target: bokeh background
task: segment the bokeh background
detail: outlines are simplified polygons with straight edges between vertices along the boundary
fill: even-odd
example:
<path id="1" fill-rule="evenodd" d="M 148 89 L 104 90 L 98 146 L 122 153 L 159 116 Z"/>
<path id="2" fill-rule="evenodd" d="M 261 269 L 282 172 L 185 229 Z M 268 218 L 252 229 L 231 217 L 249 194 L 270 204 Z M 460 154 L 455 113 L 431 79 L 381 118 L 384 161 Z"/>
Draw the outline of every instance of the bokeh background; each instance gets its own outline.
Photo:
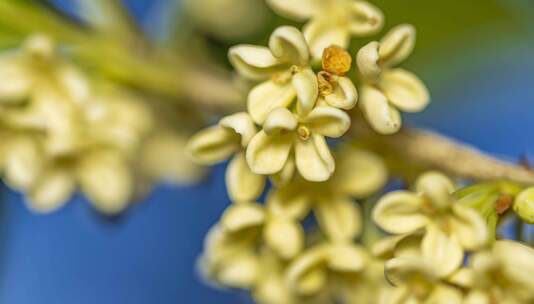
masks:
<path id="1" fill-rule="evenodd" d="M 224 165 L 216 167 L 202 183 L 188 187 L 163 185 L 125 214 L 116 218 L 102 218 L 80 197 L 55 214 L 44 216 L 34 215 L 25 207 L 21 196 L 2 185 L 0 211 L 0 303 L 41 304 L 189 303 L 247 303 L 246 295 L 213 289 L 202 282 L 195 270 L 195 261 L 201 250 L 203 237 L 228 203 L 223 182 Z M 524 154 L 534 160 L 534 2 L 529 0 L 377 0 L 373 2 L 383 9 L 387 17 L 387 27 L 404 22 L 413 23 L 418 29 L 418 47 L 406 65 L 422 77 L 431 90 L 433 102 L 426 112 L 408 117 L 410 124 L 433 129 L 509 160 L 516 160 Z M 124 2 L 148 34 L 155 39 L 162 39 L 180 16 L 180 0 L 131 0 Z M 56 0 L 56 4 L 68 14 L 77 15 L 76 0 Z"/>

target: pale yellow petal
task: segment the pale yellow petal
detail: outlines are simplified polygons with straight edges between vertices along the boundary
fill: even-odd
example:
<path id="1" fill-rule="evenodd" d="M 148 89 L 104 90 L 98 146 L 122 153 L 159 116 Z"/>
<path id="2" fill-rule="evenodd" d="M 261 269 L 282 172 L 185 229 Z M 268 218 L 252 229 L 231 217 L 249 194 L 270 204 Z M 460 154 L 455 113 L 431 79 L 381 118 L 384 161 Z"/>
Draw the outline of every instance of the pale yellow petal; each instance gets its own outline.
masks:
<path id="1" fill-rule="evenodd" d="M 33 210 L 39 213 L 49 213 L 58 209 L 68 202 L 68 201 L 75 190 L 75 182 L 73 176 L 66 170 L 58 169 L 54 169 L 44 173 L 37 184 L 32 190 L 29 197 L 28 206 Z"/>
<path id="2" fill-rule="evenodd" d="M 292 1 L 284 0 L 267 0 L 267 2 L 272 9 L 278 14 L 285 17 L 298 21 L 304 21 L 319 13 L 321 8 L 320 0 L 290 0 Z"/>
<path id="3" fill-rule="evenodd" d="M 435 272 L 439 277 L 445 277 L 456 271 L 462 264 L 464 257 L 464 252 L 458 240 L 455 235 L 447 235 L 438 227 L 433 224 L 428 226 L 421 245 L 423 257 L 432 265 Z"/>
<path id="4" fill-rule="evenodd" d="M 250 169 L 245 158 L 244 153 L 239 153 L 232 159 L 227 168 L 225 177 L 228 194 L 230 198 L 233 202 L 246 202 L 255 201 L 260 196 L 264 189 L 265 185 L 265 176 L 254 174 Z"/>
<path id="5" fill-rule="evenodd" d="M 250 288 L 255 284 L 260 274 L 260 265 L 257 257 L 251 253 L 246 252 L 236 256 L 225 263 L 220 271 L 217 275 L 217 279 L 223 286 L 238 288 Z"/>
<path id="6" fill-rule="evenodd" d="M 373 220 L 383 229 L 391 233 L 401 234 L 413 232 L 420 228 L 424 227 L 428 221 L 427 217 L 422 213 L 422 209 L 424 201 L 421 197 L 406 191 L 395 191 L 387 194 L 378 201 L 373 213 Z"/>
<path id="7" fill-rule="evenodd" d="M 336 138 L 343 136 L 348 130 L 350 128 L 351 120 L 348 114 L 342 110 L 332 107 L 321 106 L 314 109 L 303 119 L 300 121 L 304 124 L 309 127 L 311 131 L 327 137 Z"/>
<path id="8" fill-rule="evenodd" d="M 434 288 L 429 296 L 424 303 L 427 304 L 463 304 L 463 296 L 461 290 L 457 288 L 448 286 L 443 284 L 440 284 Z"/>
<path id="9" fill-rule="evenodd" d="M 333 243 L 329 248 L 328 266 L 330 270 L 336 271 L 344 273 L 357 273 L 363 270 L 366 265 L 368 258 L 366 252 L 361 248 L 350 243 Z"/>
<path id="10" fill-rule="evenodd" d="M 358 205 L 351 200 L 345 197 L 332 197 L 326 197 L 316 198 L 318 201 L 314 208 L 315 215 L 323 233 L 332 241 L 351 241 L 358 236 L 361 230 L 361 213 Z"/>
<path id="11" fill-rule="evenodd" d="M 338 165 L 334 176 L 335 180 L 335 184 L 338 188 L 340 192 L 345 193 L 356 198 L 360 198 L 368 196 L 377 191 L 384 186 L 388 178 L 388 173 L 384 161 L 378 156 L 370 152 L 350 145 L 341 146 L 337 161 Z"/>
<path id="12" fill-rule="evenodd" d="M 324 137 L 316 134 L 312 134 L 312 137 L 305 141 L 298 139 L 295 146 L 295 151 L 296 165 L 298 170 L 304 179 L 315 182 L 319 182 L 328 180 L 335 170 L 335 162 Z"/>
<path id="13" fill-rule="evenodd" d="M 88 197 L 93 205 L 100 211 L 106 214 L 117 214 L 124 210 L 128 205 L 133 193 L 133 178 L 130 166 L 121 155 L 111 152 L 96 152 L 85 156 L 78 166 L 77 170 L 77 174 L 79 182 L 83 191 Z"/>
<path id="14" fill-rule="evenodd" d="M 270 176 L 270 179 L 274 186 L 279 188 L 284 187 L 290 183 L 293 179 L 295 174 L 296 166 L 294 158 L 294 154 L 291 154 L 286 162 L 281 171 Z"/>
<path id="15" fill-rule="evenodd" d="M 339 77 L 337 80 L 337 84 L 332 93 L 325 96 L 324 98 L 327 103 L 331 106 L 345 110 L 349 110 L 353 108 L 356 104 L 358 99 L 358 95 L 357 90 L 350 78 L 346 77 Z"/>
<path id="16" fill-rule="evenodd" d="M 264 174 L 262 175 L 274 174 L 282 170 L 287 161 L 293 145 L 294 139 L 295 141 L 293 134 L 282 135 L 278 136 L 269 136 L 262 130 L 253 137 L 246 150 L 246 159 L 251 171 L 257 174 Z"/>
<path id="17" fill-rule="evenodd" d="M 438 209 L 447 207 L 451 204 L 452 200 L 451 194 L 455 189 L 454 185 L 450 179 L 442 173 L 434 171 L 430 171 L 423 174 L 417 179 L 415 187 L 416 191 L 424 195 L 430 199 L 432 206 Z"/>
<path id="18" fill-rule="evenodd" d="M 421 279 L 432 282 L 436 279 L 436 277 L 433 269 L 433 265 L 423 262 L 420 257 L 401 257 L 391 259 L 385 262 L 384 269 L 388 282 L 395 286 L 401 286 L 418 277 Z"/>
<path id="19" fill-rule="evenodd" d="M 454 234 L 461 244 L 464 249 L 469 250 L 477 250 L 486 245 L 489 240 L 489 236 L 487 224 L 478 211 L 469 207 L 455 204 L 452 209 L 455 215 L 452 219 L 450 225 Z"/>
<path id="20" fill-rule="evenodd" d="M 267 207 L 270 213 L 271 213 L 277 217 L 282 217 L 296 219 L 302 219 L 308 215 L 311 203 L 309 195 L 304 190 L 304 188 L 291 185 L 275 190 L 271 190 L 267 198 Z"/>
<path id="21" fill-rule="evenodd" d="M 262 206 L 256 203 L 242 203 L 240 204 L 232 205 L 226 209 L 220 220 L 221 227 L 225 233 L 237 233 L 245 230 L 251 228 L 258 227 L 264 224 L 266 219 L 266 215 L 264 210 Z"/>
<path id="22" fill-rule="evenodd" d="M 255 80 L 261 80 L 266 79 L 276 72 L 283 70 L 285 66 L 279 62 L 279 60 L 273 56 L 271 52 L 268 48 L 264 47 L 249 45 L 240 45 L 230 48 L 228 55 L 230 62 L 238 72 L 238 73 L 247 78 Z"/>
<path id="23" fill-rule="evenodd" d="M 414 26 L 407 24 L 402 24 L 393 28 L 384 36 L 380 42 L 379 55 L 381 64 L 384 66 L 390 67 L 394 66 L 403 61 L 411 54 L 414 48 L 415 44 L 416 32 Z"/>
<path id="24" fill-rule="evenodd" d="M 263 125 L 263 129 L 267 135 L 280 135 L 289 131 L 295 131 L 298 125 L 298 121 L 294 114 L 285 108 L 276 108 L 270 112 L 265 121 Z"/>
<path id="25" fill-rule="evenodd" d="M 269 47 L 273 55 L 282 62 L 289 64 L 303 66 L 308 65 L 310 59 L 310 55 L 307 43 L 302 33 L 297 28 L 290 26 L 280 26 L 274 30 L 269 40 Z"/>
<path id="26" fill-rule="evenodd" d="M 9 186 L 19 190 L 27 190 L 37 183 L 45 165 L 44 153 L 36 141 L 29 138 L 18 138 L 18 139 L 10 143 L 7 147 L 4 163 L 4 167 L 5 181 Z"/>
<path id="27" fill-rule="evenodd" d="M 277 108 L 283 107 L 281 108 L 287 107 L 295 100 L 296 92 L 292 85 L 288 83 L 286 84 L 278 84 L 272 81 L 266 81 L 254 87 L 248 95 L 247 104 L 248 111 L 254 122 L 258 124 L 263 124 L 266 118 L 271 111 Z"/>
<path id="28" fill-rule="evenodd" d="M 375 81 L 381 73 L 382 69 L 379 63 L 379 50 L 380 44 L 375 41 L 369 43 L 360 49 L 357 54 L 356 59 L 357 65 L 359 70 L 361 74 L 366 80 L 371 81 Z"/>
<path id="29" fill-rule="evenodd" d="M 193 136 L 189 141 L 187 145 L 187 151 L 194 161 L 200 164 L 211 165 L 222 161 L 228 158 L 240 149 L 240 136 L 234 132 L 220 126 L 213 126 L 200 131 Z"/>
<path id="30" fill-rule="evenodd" d="M 397 109 L 390 105 L 386 97 L 382 92 L 371 86 L 364 85 L 361 90 L 361 95 L 359 104 L 360 108 L 366 117 L 368 122 L 375 131 L 382 134 L 392 134 L 397 132 L 401 129 L 402 122 L 400 114 Z"/>
<path id="31" fill-rule="evenodd" d="M 353 17 L 350 26 L 350 31 L 352 35 L 361 36 L 373 35 L 381 30 L 383 26 L 384 22 L 384 17 L 382 12 L 375 6 L 365 1 L 353 1 L 351 4 L 351 12 Z"/>
<path id="32" fill-rule="evenodd" d="M 530 187 L 520 193 L 515 199 L 513 207 L 514 212 L 525 222 L 528 224 L 534 224 L 534 187 Z"/>
<path id="33" fill-rule="evenodd" d="M 291 289 L 298 294 L 303 295 L 312 295 L 318 293 L 321 289 L 325 287 L 327 276 L 326 270 L 324 266 L 329 256 L 329 250 L 328 246 L 318 246 L 307 250 L 293 261 L 289 266 L 287 273 L 287 279 Z"/>
<path id="34" fill-rule="evenodd" d="M 491 304 L 492 302 L 492 298 L 491 300 L 490 295 L 481 290 L 473 290 L 468 293 L 469 294 L 465 297 L 464 304 Z"/>
<path id="35" fill-rule="evenodd" d="M 18 57 L 4 55 L 0 60 L 0 104 L 17 102 L 22 102 L 29 94 L 33 79 L 28 69 L 27 70 L 23 63 Z"/>
<path id="36" fill-rule="evenodd" d="M 379 85 L 385 95 L 392 104 L 402 111 L 407 112 L 419 112 L 426 108 L 430 102 L 430 98 L 428 90 L 425 85 L 417 76 L 412 73 L 402 69 L 385 70 L 381 76 Z"/>
<path id="37" fill-rule="evenodd" d="M 301 252 L 304 246 L 304 231 L 298 222 L 291 220 L 283 219 L 274 217 L 268 221 L 264 230 L 264 237 L 267 245 L 281 258 L 287 260 L 291 259 Z"/>
<path id="38" fill-rule="evenodd" d="M 307 115 L 314 107 L 316 103 L 318 96 L 318 85 L 317 78 L 314 72 L 310 68 L 306 68 L 299 71 L 292 76 L 292 84 L 297 94 L 297 113 L 302 116 Z"/>
<path id="39" fill-rule="evenodd" d="M 309 45 L 312 56 L 315 60 L 320 60 L 322 57 L 325 49 L 333 45 L 343 48 L 348 48 L 350 38 L 348 28 L 337 24 L 329 19 L 322 18 L 318 18 L 312 20 L 303 27 L 303 32 Z"/>
<path id="40" fill-rule="evenodd" d="M 257 129 L 249 114 L 245 112 L 240 112 L 235 114 L 230 115 L 223 118 L 219 121 L 219 125 L 233 131 L 241 136 L 241 146 L 246 147 L 248 143 L 257 132 Z"/>

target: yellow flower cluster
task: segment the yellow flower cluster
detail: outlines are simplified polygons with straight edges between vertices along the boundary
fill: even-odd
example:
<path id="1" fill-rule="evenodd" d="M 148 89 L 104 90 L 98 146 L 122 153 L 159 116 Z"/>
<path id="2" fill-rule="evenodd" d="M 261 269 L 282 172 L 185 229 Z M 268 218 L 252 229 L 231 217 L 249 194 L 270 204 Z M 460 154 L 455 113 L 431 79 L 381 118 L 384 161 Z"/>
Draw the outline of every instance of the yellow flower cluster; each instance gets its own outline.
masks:
<path id="1" fill-rule="evenodd" d="M 92 81 L 77 67 L 63 59 L 57 46 L 46 36 L 38 34 L 28 38 L 20 50 L 6 51 L 0 55 L 0 131 L 2 138 L 0 149 L 0 166 L 4 181 L 11 187 L 26 194 L 29 208 L 41 213 L 51 212 L 66 203 L 79 186 L 97 209 L 105 214 L 115 214 L 125 209 L 136 193 L 135 188 L 141 181 L 163 177 L 164 172 L 153 169 L 159 165 L 149 161 L 152 154 L 169 148 L 176 140 L 164 136 L 154 121 L 152 111 L 142 100 L 123 89 Z M 133 168 L 137 158 L 148 160 L 142 168 Z M 148 134 L 152 136 L 150 148 L 145 145 Z M 195 170 L 188 165 L 192 175 Z M 139 174 L 145 175 L 141 180 Z"/>

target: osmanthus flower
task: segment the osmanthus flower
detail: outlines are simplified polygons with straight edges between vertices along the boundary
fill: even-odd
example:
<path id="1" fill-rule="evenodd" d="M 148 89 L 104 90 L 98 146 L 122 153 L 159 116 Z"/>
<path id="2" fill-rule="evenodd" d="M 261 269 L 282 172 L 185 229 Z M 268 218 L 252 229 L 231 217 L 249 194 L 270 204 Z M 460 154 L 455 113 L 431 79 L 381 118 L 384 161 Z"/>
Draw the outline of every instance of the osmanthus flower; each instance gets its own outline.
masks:
<path id="1" fill-rule="evenodd" d="M 428 303 L 445 304 L 463 304 L 463 295 L 461 289 L 449 284 L 441 279 L 439 274 L 436 273 L 435 265 L 426 262 L 418 257 L 404 257 L 406 256 L 391 259 L 385 262 L 384 270 L 386 278 L 395 288 L 388 289 L 383 292 L 378 303 L 383 304 L 424 304 Z"/>
<path id="2" fill-rule="evenodd" d="M 309 21 L 304 27 L 304 34 L 311 48 L 312 54 L 315 59 L 320 59 L 323 53 L 323 50 L 331 45 L 337 45 L 344 48 L 348 48 L 351 37 L 357 37 L 368 36 L 376 33 L 381 30 L 384 22 L 384 17 L 381 11 L 371 4 L 365 1 L 355 0 L 267 0 L 268 4 L 279 14 L 285 17 L 298 21 Z"/>
<path id="3" fill-rule="evenodd" d="M 359 106 L 374 130 L 383 134 L 391 134 L 396 132 L 401 128 L 402 120 L 399 111 L 410 112 L 420 112 L 427 106 L 430 100 L 428 91 L 423 82 L 411 72 L 395 67 L 409 56 L 414 49 L 416 32 L 414 26 L 404 24 L 392 28 L 383 38 L 380 42 L 373 41 L 361 48 L 357 55 L 357 63 L 363 83 L 360 89 L 360 99 Z"/>
<path id="4" fill-rule="evenodd" d="M 514 212 L 521 218 L 521 220 L 528 224 L 534 224 L 534 187 L 530 187 L 519 193 L 514 202 L 513 207 Z"/>
<path id="5" fill-rule="evenodd" d="M 525 304 L 534 302 L 534 262 L 534 249 L 520 243 L 512 241 L 496 241 L 490 249 L 476 253 L 470 258 L 468 267 L 466 269 L 470 275 L 470 280 L 466 280 L 466 288 L 470 288 L 464 304 L 487 304 L 498 303 Z"/>
<path id="6" fill-rule="evenodd" d="M 264 188 L 265 182 L 265 177 L 252 172 L 246 162 L 244 150 L 257 132 L 257 128 L 249 115 L 245 112 L 241 112 L 222 118 L 217 125 L 216 125 L 200 131 L 191 138 L 188 143 L 187 149 L 195 162 L 205 165 L 211 165 L 225 160 L 234 155 L 227 168 L 226 175 L 226 182 L 228 193 L 232 201 L 241 202 L 253 201 L 260 195 Z"/>
<path id="7" fill-rule="evenodd" d="M 485 222 L 475 209 L 461 205 L 455 201 L 451 194 L 454 189 L 452 182 L 442 174 L 435 172 L 429 172 L 422 175 L 416 182 L 415 192 L 403 191 L 397 191 L 389 193 L 379 200 L 373 212 L 373 220 L 385 231 L 395 234 L 409 234 L 422 232 L 423 236 L 421 244 L 422 257 L 435 268 L 436 276 L 445 277 L 457 270 L 462 263 L 465 250 L 477 250 L 483 247 L 488 241 L 488 230 Z"/>
<path id="8" fill-rule="evenodd" d="M 350 126 L 350 118 L 347 113 L 339 109 L 320 105 L 307 114 L 302 116 L 293 113 L 285 108 L 277 108 L 270 112 L 266 118 L 262 130 L 255 135 L 250 141 L 246 151 L 246 160 L 252 171 L 257 174 L 270 175 L 278 173 L 287 165 L 291 166 L 290 154 L 294 153 L 295 166 L 305 180 L 318 182 L 328 180 L 335 170 L 335 162 L 327 143 L 324 137 L 338 138 L 345 134 Z"/>
<path id="9" fill-rule="evenodd" d="M 318 95 L 318 85 L 316 76 L 310 66 L 310 53 L 304 37 L 298 29 L 290 26 L 282 26 L 275 29 L 269 40 L 269 48 L 265 47 L 249 45 L 240 45 L 233 47 L 229 50 L 229 59 L 239 74 L 246 78 L 257 81 L 263 81 L 250 91 L 247 103 L 248 111 L 254 121 L 258 124 L 263 124 L 270 112 L 276 108 L 291 106 L 296 99 L 296 109 L 299 115 L 306 115 L 314 108 Z"/>

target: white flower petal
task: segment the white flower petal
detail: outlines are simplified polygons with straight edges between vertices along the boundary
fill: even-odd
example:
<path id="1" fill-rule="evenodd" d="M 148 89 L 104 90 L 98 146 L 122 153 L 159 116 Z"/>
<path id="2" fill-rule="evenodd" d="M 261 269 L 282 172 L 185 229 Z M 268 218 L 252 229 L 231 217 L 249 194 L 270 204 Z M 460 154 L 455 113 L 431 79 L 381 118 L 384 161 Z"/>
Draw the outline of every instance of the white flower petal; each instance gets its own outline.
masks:
<path id="1" fill-rule="evenodd" d="M 290 0 L 292 1 L 284 0 L 267 0 L 267 2 L 272 9 L 278 14 L 287 18 L 293 19 L 297 21 L 304 21 L 309 18 L 319 13 L 321 8 L 321 0 Z"/>
<path id="2" fill-rule="evenodd" d="M 187 150 L 190 155 L 197 163 L 202 164 L 209 165 L 220 162 L 228 158 L 240 149 L 240 140 L 239 135 L 234 132 L 220 126 L 213 126 L 200 131 L 190 139 L 187 145 Z"/>
<path id="3" fill-rule="evenodd" d="M 353 108 L 356 104 L 358 99 L 358 95 L 357 90 L 350 78 L 346 77 L 339 77 L 337 80 L 337 84 L 332 93 L 325 96 L 324 98 L 327 103 L 331 106 L 342 109 L 349 110 Z"/>
<path id="4" fill-rule="evenodd" d="M 305 141 L 299 139 L 296 143 L 295 150 L 295 155 L 297 168 L 303 178 L 309 181 L 319 182 L 328 180 L 335 170 L 335 163 L 328 146 L 323 136 L 315 134 L 313 133 L 311 138 Z"/>
<path id="5" fill-rule="evenodd" d="M 454 234 L 464 249 L 468 250 L 477 250 L 486 245 L 489 239 L 489 234 L 487 225 L 479 212 L 475 209 L 457 204 L 455 204 L 452 209 L 455 215 L 451 221 L 451 228 Z"/>
<path id="6" fill-rule="evenodd" d="M 428 90 L 423 82 L 416 76 L 412 73 L 402 69 L 394 69 L 392 70 L 387 70 L 382 73 L 379 85 L 388 100 L 399 109 L 405 112 L 419 112 L 428 106 L 430 99 Z"/>
<path id="7" fill-rule="evenodd" d="M 48 171 L 44 174 L 37 185 L 32 190 L 28 202 L 28 206 L 33 210 L 39 213 L 49 213 L 58 209 L 68 202 L 69 199 L 75 190 L 75 184 L 73 176 L 71 176 L 67 170 L 56 169 Z"/>
<path id="8" fill-rule="evenodd" d="M 395 191 L 387 194 L 378 201 L 373 213 L 373 220 L 383 229 L 391 233 L 400 234 L 413 232 L 420 228 L 424 227 L 428 221 L 427 217 L 422 214 L 422 207 L 424 202 L 422 198 L 410 192 L 404 191 Z"/>
<path id="9" fill-rule="evenodd" d="M 243 147 L 246 147 L 248 143 L 257 132 L 257 129 L 249 114 L 245 112 L 240 112 L 235 114 L 227 116 L 223 118 L 219 121 L 219 125 L 226 128 L 233 130 L 237 134 L 241 135 L 241 143 Z"/>
<path id="10" fill-rule="evenodd" d="M 317 107 L 310 112 L 301 122 L 310 128 L 311 131 L 324 136 L 329 137 L 336 138 L 340 137 L 346 133 L 350 127 L 351 121 L 347 113 L 342 110 L 333 107 L 321 106 L 322 107 Z"/>
<path id="11" fill-rule="evenodd" d="M 361 213 L 357 204 L 346 197 L 329 197 L 317 198 L 318 202 L 314 208 L 314 212 L 321 229 L 331 241 L 351 241 L 358 236 L 361 230 Z"/>
<path id="12" fill-rule="evenodd" d="M 292 77 L 292 85 L 296 92 L 297 96 L 297 112 L 302 116 L 307 115 L 314 107 L 316 103 L 318 96 L 318 83 L 317 78 L 314 72 L 310 68 L 306 68 L 298 72 Z"/>
<path id="13" fill-rule="evenodd" d="M 281 62 L 294 65 L 305 66 L 309 64 L 310 56 L 308 45 L 302 33 L 297 28 L 290 26 L 280 26 L 274 30 L 269 40 L 269 47 L 273 55 L 281 61 Z"/>
<path id="14" fill-rule="evenodd" d="M 282 64 L 281 64 L 279 60 L 273 56 L 271 52 L 268 48 L 264 47 L 249 45 L 239 45 L 234 47 L 230 48 L 228 56 L 230 62 L 238 72 L 238 73 L 247 78 L 255 80 L 262 80 L 267 78 L 276 72 L 280 71 L 288 67 Z"/>
<path id="15" fill-rule="evenodd" d="M 294 135 L 290 134 L 277 136 L 269 136 L 262 130 L 253 137 L 246 150 L 246 160 L 253 173 L 266 175 L 270 174 L 274 174 L 282 170 L 288 159 L 294 140 Z"/>
<path id="16" fill-rule="evenodd" d="M 270 179 L 274 186 L 280 188 L 285 186 L 289 184 L 293 179 L 296 168 L 296 166 L 294 158 L 294 154 L 291 154 L 286 162 L 286 163 L 282 169 L 282 170 L 275 174 L 270 176 Z"/>
<path id="17" fill-rule="evenodd" d="M 386 97 L 382 92 L 371 86 L 364 85 L 361 90 L 361 95 L 359 104 L 362 111 L 373 129 L 377 132 L 383 134 L 392 134 L 397 132 L 401 129 L 402 122 L 400 114 L 395 108 L 390 105 Z"/>
<path id="18" fill-rule="evenodd" d="M 433 269 L 433 265 L 426 263 L 419 257 L 401 257 L 391 259 L 385 262 L 384 271 L 387 279 L 393 286 L 402 286 L 406 284 L 415 277 L 431 282 L 436 279 L 435 274 Z"/>
<path id="19" fill-rule="evenodd" d="M 312 56 L 315 60 L 320 60 L 322 57 L 325 49 L 333 45 L 343 48 L 348 48 L 350 38 L 348 28 L 338 25 L 330 19 L 320 18 L 312 20 L 304 26 L 303 31 L 305 37 L 309 45 Z"/>
<path id="20" fill-rule="evenodd" d="M 256 203 L 242 203 L 238 204 L 232 205 L 226 209 L 220 220 L 221 227 L 224 232 L 234 234 L 243 231 L 247 229 L 258 227 L 264 224 L 266 219 L 266 215 L 262 206 Z"/>
<path id="21" fill-rule="evenodd" d="M 298 125 L 298 121 L 294 114 L 285 108 L 277 108 L 270 112 L 265 121 L 263 125 L 263 130 L 269 135 L 280 135 L 289 131 L 295 131 Z"/>
<path id="22" fill-rule="evenodd" d="M 371 81 L 376 81 L 382 70 L 381 66 L 379 64 L 379 50 L 380 44 L 375 41 L 369 43 L 360 49 L 357 54 L 356 59 L 357 65 L 359 70 L 361 74 L 366 80 Z"/>
<path id="23" fill-rule="evenodd" d="M 407 24 L 402 24 L 393 28 L 384 36 L 380 42 L 379 52 L 381 64 L 386 67 L 392 67 L 405 60 L 413 51 L 415 44 L 416 32 L 414 26 Z"/>
<path id="24" fill-rule="evenodd" d="M 293 261 L 289 266 L 287 273 L 287 279 L 291 289 L 295 291 L 297 294 L 304 295 L 312 295 L 317 293 L 325 286 L 327 277 L 326 269 L 322 266 L 327 260 L 329 256 L 329 246 L 318 246 L 307 250 Z"/>
<path id="25" fill-rule="evenodd" d="M 307 216 L 309 212 L 311 203 L 309 195 L 303 191 L 303 188 L 293 184 L 287 186 L 276 190 L 271 190 L 267 198 L 267 207 L 270 213 L 271 213 L 277 217 L 284 217 L 301 220 Z"/>
<path id="26" fill-rule="evenodd" d="M 264 230 L 264 235 L 267 245 L 276 252 L 278 256 L 286 260 L 294 258 L 298 254 L 300 253 L 304 246 L 304 232 L 299 223 L 295 221 L 277 218 L 269 220 Z"/>
<path id="27" fill-rule="evenodd" d="M 433 206 L 437 208 L 444 208 L 450 205 L 452 200 L 451 195 L 455 188 L 454 185 L 450 179 L 442 173 L 434 171 L 430 171 L 423 174 L 417 179 L 415 187 L 416 191 L 424 195 L 429 198 Z"/>
<path id="28" fill-rule="evenodd" d="M 266 118 L 271 111 L 277 108 L 289 106 L 295 98 L 296 92 L 292 85 L 290 84 L 279 85 L 272 81 L 266 81 L 254 87 L 249 93 L 247 103 L 248 111 L 254 122 L 258 124 L 263 124 Z"/>
<path id="29" fill-rule="evenodd" d="M 117 214 L 124 210 L 128 205 L 133 193 L 133 178 L 130 170 L 130 166 L 126 163 L 125 159 L 118 154 L 111 152 L 97 152 L 85 156 L 78 166 L 77 171 L 77 175 L 82 189 L 89 198 L 92 204 L 100 211 L 106 214 Z"/>
<path id="30" fill-rule="evenodd" d="M 388 176 L 387 169 L 383 160 L 373 153 L 348 145 L 342 147 L 339 151 L 339 156 L 336 160 L 338 164 L 334 177 L 336 179 L 335 184 L 341 192 L 356 198 L 360 198 L 365 197 L 377 191 L 386 184 Z"/>
<path id="31" fill-rule="evenodd" d="M 228 194 L 230 198 L 233 202 L 246 202 L 255 201 L 260 196 L 264 189 L 265 185 L 265 176 L 254 174 L 250 169 L 245 158 L 244 153 L 239 153 L 232 159 L 227 168 L 225 177 Z"/>
<path id="32" fill-rule="evenodd" d="M 382 12 L 375 6 L 365 1 L 353 1 L 351 4 L 353 19 L 350 25 L 350 32 L 354 35 L 361 36 L 365 36 L 374 34 L 378 32 L 382 29 L 384 22 L 384 17 Z"/>
<path id="33" fill-rule="evenodd" d="M 461 266 L 464 258 L 464 253 L 460 244 L 455 235 L 446 235 L 437 225 L 432 224 L 427 226 L 427 230 L 421 244 L 423 257 L 432 265 L 436 274 L 440 277 L 445 277 L 451 274 Z"/>

